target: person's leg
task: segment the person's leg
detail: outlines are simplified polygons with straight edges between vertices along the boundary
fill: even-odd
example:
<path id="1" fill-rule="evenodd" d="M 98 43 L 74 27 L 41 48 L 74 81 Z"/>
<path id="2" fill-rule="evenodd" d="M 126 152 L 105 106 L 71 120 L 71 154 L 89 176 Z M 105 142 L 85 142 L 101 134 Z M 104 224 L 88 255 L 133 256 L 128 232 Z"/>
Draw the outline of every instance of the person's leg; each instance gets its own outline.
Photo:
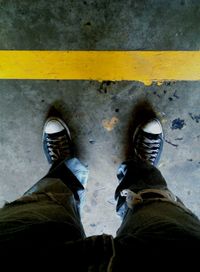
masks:
<path id="1" fill-rule="evenodd" d="M 5 205 L 0 211 L 0 241 L 2 246 L 5 242 L 8 246 L 8 240 L 13 245 L 20 246 L 15 242 L 20 240 L 20 245 L 26 244 L 28 246 L 32 246 L 39 241 L 40 245 L 54 242 L 57 243 L 67 241 L 76 240 L 85 237 L 85 235 L 80 217 L 81 208 L 84 200 L 85 188 L 88 176 L 88 171 L 86 167 L 80 163 L 80 161 L 74 157 L 73 151 L 71 149 L 71 139 L 69 131 L 65 123 L 60 119 L 56 117 L 48 119 L 44 127 L 43 142 L 45 154 L 51 166 L 50 170 L 46 176 L 39 181 L 32 187 L 19 199 L 11 203 Z"/>
<path id="2" fill-rule="evenodd" d="M 124 271 L 132 266 L 136 269 L 162 269 L 162 267 L 179 267 L 181 263 L 193 265 L 200 249 L 200 222 L 196 216 L 189 210 L 184 205 L 175 195 L 168 190 L 167 184 L 161 173 L 156 167 L 162 150 L 163 142 L 163 134 L 161 124 L 156 118 L 146 123 L 139 126 L 134 135 L 133 140 L 134 153 L 132 160 L 124 163 L 119 167 L 118 178 L 120 183 L 116 190 L 115 195 L 117 202 L 117 213 L 122 217 L 122 223 L 115 238 L 115 257 L 113 260 L 114 271 Z"/>
<path id="3" fill-rule="evenodd" d="M 199 232 L 199 221 L 195 215 L 187 209 L 181 201 L 172 193 L 169 190 L 166 182 L 159 170 L 155 167 L 159 160 L 162 151 L 163 143 L 163 133 L 161 124 L 156 118 L 146 123 L 139 126 L 134 134 L 133 141 L 134 150 L 133 159 L 122 164 L 119 168 L 118 176 L 120 183 L 116 190 L 115 196 L 118 200 L 117 205 L 117 212 L 121 217 L 123 221 L 117 233 L 118 237 L 126 234 L 130 235 L 135 234 L 144 236 L 147 235 L 153 239 L 159 233 L 161 239 L 168 239 L 165 233 L 166 229 L 166 226 L 172 223 L 181 228 L 181 227 L 185 222 L 189 229 L 191 225 L 197 224 L 197 228 Z M 150 231 L 154 228 L 154 232 Z"/>

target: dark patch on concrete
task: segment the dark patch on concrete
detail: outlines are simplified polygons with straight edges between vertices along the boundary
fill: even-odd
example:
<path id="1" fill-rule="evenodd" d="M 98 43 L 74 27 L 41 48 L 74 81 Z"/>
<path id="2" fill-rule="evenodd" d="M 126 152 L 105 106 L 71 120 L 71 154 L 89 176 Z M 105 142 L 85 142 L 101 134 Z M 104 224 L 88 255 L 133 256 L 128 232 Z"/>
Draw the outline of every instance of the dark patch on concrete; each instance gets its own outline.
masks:
<path id="1" fill-rule="evenodd" d="M 118 113 L 119 111 L 118 107 L 117 109 L 116 107 L 115 112 Z"/>
<path id="2" fill-rule="evenodd" d="M 178 145 L 171 142 L 165 139 L 165 142 L 171 145 L 176 148 L 178 147 Z"/>
<path id="3" fill-rule="evenodd" d="M 90 226 L 92 227 L 96 227 L 96 224 L 95 223 L 91 223 Z"/>
<path id="4" fill-rule="evenodd" d="M 109 86 L 111 86 L 111 85 L 116 83 L 113 81 L 102 81 L 98 90 L 98 92 L 103 93 L 105 93 L 106 94 L 108 90 Z"/>
<path id="5" fill-rule="evenodd" d="M 173 101 L 173 98 L 171 97 L 168 98 L 169 101 Z"/>
<path id="6" fill-rule="evenodd" d="M 192 162 L 194 160 L 192 159 L 187 159 L 187 161 Z"/>
<path id="7" fill-rule="evenodd" d="M 163 93 L 166 94 L 167 92 L 168 91 L 164 90 Z"/>
<path id="8" fill-rule="evenodd" d="M 155 91 L 154 90 L 153 94 L 160 98 L 161 98 L 161 95 L 159 94 Z"/>
<path id="9" fill-rule="evenodd" d="M 183 137 L 179 137 L 181 138 L 177 138 L 174 140 L 179 141 L 183 140 Z"/>
<path id="10" fill-rule="evenodd" d="M 90 144 L 95 144 L 95 140 L 91 139 L 89 141 Z"/>
<path id="11" fill-rule="evenodd" d="M 177 92 L 177 91 L 176 89 L 173 95 L 173 97 L 175 97 L 177 99 L 181 98 L 176 94 Z"/>
<path id="12" fill-rule="evenodd" d="M 171 85 L 176 83 L 176 81 L 165 81 L 163 85 L 170 86 L 171 86 Z"/>
<path id="13" fill-rule="evenodd" d="M 188 113 L 192 120 L 196 121 L 196 123 L 199 123 L 200 119 L 200 114 L 198 115 L 193 115 L 192 113 Z"/>
<path id="14" fill-rule="evenodd" d="M 181 129 L 186 125 L 184 120 L 179 118 L 176 119 L 175 118 L 172 122 L 171 130 L 172 129 L 173 130 L 178 129 L 182 130 Z"/>

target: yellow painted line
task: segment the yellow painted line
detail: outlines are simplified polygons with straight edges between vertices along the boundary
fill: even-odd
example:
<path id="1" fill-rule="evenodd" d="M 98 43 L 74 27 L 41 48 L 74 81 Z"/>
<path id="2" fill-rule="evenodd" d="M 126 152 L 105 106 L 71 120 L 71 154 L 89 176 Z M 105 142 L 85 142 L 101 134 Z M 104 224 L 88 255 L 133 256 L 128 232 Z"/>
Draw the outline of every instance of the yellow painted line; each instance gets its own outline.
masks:
<path id="1" fill-rule="evenodd" d="M 161 82 L 167 80 L 200 80 L 200 51 L 20 51 L 16 51 L 4 50 L 0 52 L 0 79 L 50 79 L 73 80 L 96 80 L 100 81 L 107 80 L 115 81 L 126 80 L 131 80 L 140 81 L 149 84 L 153 81 Z"/>

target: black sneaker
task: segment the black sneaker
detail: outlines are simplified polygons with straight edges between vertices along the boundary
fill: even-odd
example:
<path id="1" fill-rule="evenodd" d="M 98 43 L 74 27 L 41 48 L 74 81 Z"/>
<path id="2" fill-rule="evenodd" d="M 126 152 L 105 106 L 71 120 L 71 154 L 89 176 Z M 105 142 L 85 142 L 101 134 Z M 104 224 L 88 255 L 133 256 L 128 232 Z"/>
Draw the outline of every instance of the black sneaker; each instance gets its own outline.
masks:
<path id="1" fill-rule="evenodd" d="M 158 119 L 154 118 L 145 123 L 140 125 L 137 127 L 133 137 L 133 146 L 135 154 L 141 159 L 146 161 L 155 166 L 158 164 L 162 152 L 163 146 L 163 130 L 160 122 Z"/>
<path id="2" fill-rule="evenodd" d="M 57 117 L 49 117 L 45 123 L 43 130 L 43 146 L 46 157 L 49 163 L 52 164 L 59 162 L 65 159 L 69 159 L 69 158 L 73 157 L 72 145 L 70 133 L 69 129 L 65 123 L 64 121 Z"/>

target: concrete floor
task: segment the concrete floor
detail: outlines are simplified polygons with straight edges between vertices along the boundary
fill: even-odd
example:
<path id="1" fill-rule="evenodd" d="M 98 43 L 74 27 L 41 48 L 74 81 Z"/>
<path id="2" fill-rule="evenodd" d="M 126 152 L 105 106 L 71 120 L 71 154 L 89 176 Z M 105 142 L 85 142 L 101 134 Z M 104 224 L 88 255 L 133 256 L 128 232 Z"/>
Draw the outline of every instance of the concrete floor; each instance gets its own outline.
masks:
<path id="1" fill-rule="evenodd" d="M 162 85 L 145 86 L 138 82 L 107 82 L 83 81 L 48 81 L 0 80 L 0 148 L 1 152 L 0 161 L 1 168 L 0 175 L 0 202 L 1 206 L 6 201 L 11 201 L 18 197 L 47 172 L 48 166 L 42 150 L 41 137 L 43 124 L 48 110 L 53 105 L 63 114 L 72 132 L 72 136 L 77 147 L 77 155 L 83 162 L 89 166 L 90 172 L 86 203 L 84 211 L 83 222 L 87 235 L 106 233 L 114 234 L 121 223 L 115 212 L 114 191 L 117 185 L 116 172 L 119 163 L 126 158 L 127 142 L 135 107 L 144 100 L 150 103 L 162 120 L 165 134 L 165 142 L 163 154 L 159 167 L 167 181 L 170 189 L 176 193 L 193 212 L 200 217 L 200 111 L 199 107 L 200 97 L 200 82 L 166 82 Z M 154 1 L 136 1 L 104 0 L 66 1 L 62 0 L 52 1 L 37 0 L 33 1 L 21 1 L 3 0 L 0 3 L 0 49 L 55 50 L 185 50 L 200 50 L 200 2 L 189 0 L 170 1 L 166 0 Z"/>

